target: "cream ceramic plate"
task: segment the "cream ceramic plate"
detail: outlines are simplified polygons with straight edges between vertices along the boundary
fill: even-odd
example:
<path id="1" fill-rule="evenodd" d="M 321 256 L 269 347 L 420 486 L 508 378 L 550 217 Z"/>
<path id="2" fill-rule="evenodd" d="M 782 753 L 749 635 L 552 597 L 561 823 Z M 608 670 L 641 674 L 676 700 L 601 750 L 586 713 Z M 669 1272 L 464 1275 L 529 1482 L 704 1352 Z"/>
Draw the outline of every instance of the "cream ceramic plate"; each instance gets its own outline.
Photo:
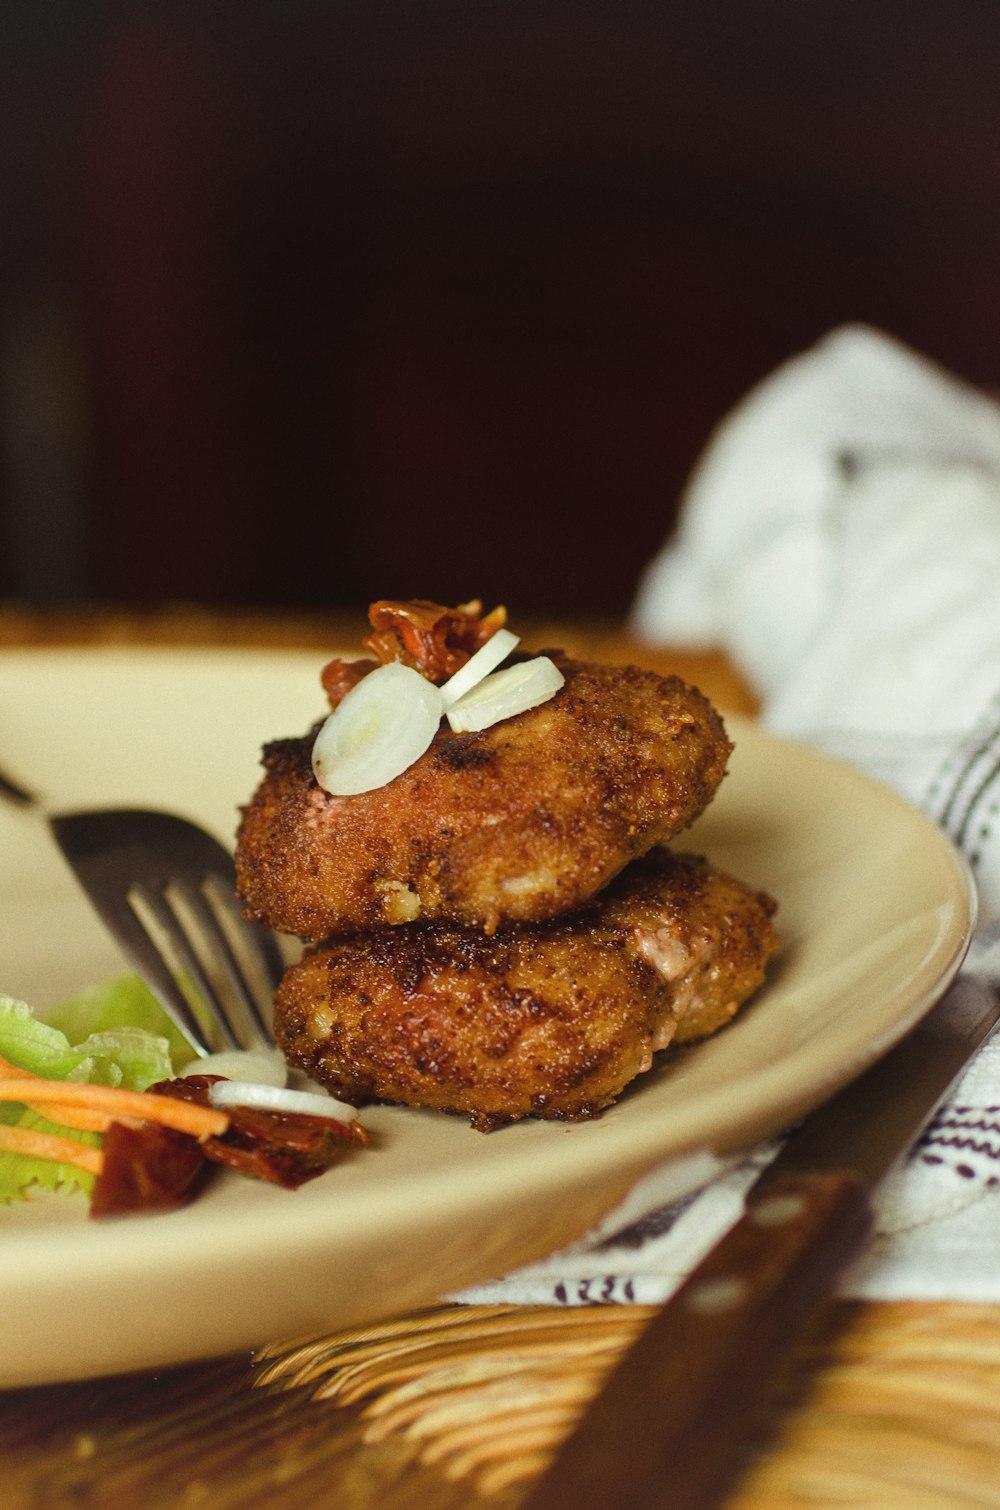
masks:
<path id="1" fill-rule="evenodd" d="M 668 1162 L 679 1194 L 711 1166 L 709 1161 L 781 1128 L 889 1047 L 928 1007 L 957 968 L 967 940 L 971 900 L 963 867 L 937 829 L 893 795 L 846 768 L 732 720 L 737 749 L 721 794 L 686 842 L 777 898 L 784 946 L 765 991 L 730 1029 L 699 1047 L 667 1056 L 599 1120 L 578 1125 L 528 1123 L 484 1137 L 457 1119 L 403 1109 L 377 1109 L 366 1115 L 374 1143 L 294 1195 L 226 1176 L 180 1213 L 100 1225 L 87 1220 L 84 1202 L 63 1198 L 0 1209 L 0 1289 L 4 1312 L 0 1385 L 13 1386 L 165 1364 L 369 1319 L 421 1303 L 539 1256 L 583 1231 L 655 1163 Z M 302 732 L 322 709 L 316 654 L 91 650 L 15 652 L 0 656 L 0 763 L 59 807 L 113 803 L 163 806 L 187 813 L 227 839 L 256 780 L 258 747 L 267 737 Z M 123 967 L 35 815 L 0 804 L 0 988 L 43 1007 Z"/>

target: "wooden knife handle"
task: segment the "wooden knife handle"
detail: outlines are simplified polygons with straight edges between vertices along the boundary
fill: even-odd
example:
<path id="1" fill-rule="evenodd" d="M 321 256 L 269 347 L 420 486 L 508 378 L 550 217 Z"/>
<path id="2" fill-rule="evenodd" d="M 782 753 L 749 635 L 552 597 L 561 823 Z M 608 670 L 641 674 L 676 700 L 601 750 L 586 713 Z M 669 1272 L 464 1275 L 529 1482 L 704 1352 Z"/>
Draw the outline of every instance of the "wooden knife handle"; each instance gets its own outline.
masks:
<path id="1" fill-rule="evenodd" d="M 711 1251 L 633 1345 L 564 1444 L 556 1460 L 526 1499 L 521 1510 L 702 1510 L 719 1503 L 750 1418 L 774 1370 L 871 1230 L 871 1215 L 865 1186 L 856 1176 L 844 1172 L 795 1173 L 774 1178 L 749 1202 L 742 1218 Z"/>

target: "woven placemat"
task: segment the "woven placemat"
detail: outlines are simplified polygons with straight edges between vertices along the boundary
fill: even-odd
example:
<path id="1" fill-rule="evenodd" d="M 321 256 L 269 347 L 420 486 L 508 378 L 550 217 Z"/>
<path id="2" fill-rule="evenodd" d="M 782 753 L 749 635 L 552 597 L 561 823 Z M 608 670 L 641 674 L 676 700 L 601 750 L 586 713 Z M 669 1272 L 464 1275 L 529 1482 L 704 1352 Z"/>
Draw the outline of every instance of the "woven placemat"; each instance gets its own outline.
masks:
<path id="1" fill-rule="evenodd" d="M 993 1307 L 838 1304 L 778 1377 L 767 1409 L 753 1437 L 746 1439 L 745 1469 L 726 1504 L 744 1510 L 778 1510 L 782 1507 L 904 1507 L 908 1510 L 1000 1505 L 1000 1330 Z M 647 1308 L 448 1308 L 418 1312 L 383 1325 L 272 1347 L 258 1357 L 257 1387 L 305 1392 L 359 1411 L 365 1443 L 405 1442 L 447 1481 L 464 1481 L 476 1496 L 513 1506 L 546 1465 L 578 1414 L 651 1313 Z"/>

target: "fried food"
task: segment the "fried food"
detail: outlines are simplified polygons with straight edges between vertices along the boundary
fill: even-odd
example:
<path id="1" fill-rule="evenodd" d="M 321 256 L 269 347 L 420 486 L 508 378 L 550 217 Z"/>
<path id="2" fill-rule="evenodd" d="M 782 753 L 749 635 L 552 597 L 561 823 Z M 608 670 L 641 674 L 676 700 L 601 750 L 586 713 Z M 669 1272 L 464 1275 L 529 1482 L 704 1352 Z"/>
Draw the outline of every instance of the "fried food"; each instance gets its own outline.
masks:
<path id="1" fill-rule="evenodd" d="M 566 684 L 547 703 L 482 731 L 459 735 L 443 727 L 425 754 L 388 785 L 348 797 L 332 797 L 317 784 L 309 758 L 313 736 L 277 741 L 264 749 L 266 773 L 240 824 L 236 850 L 237 886 L 250 916 L 303 940 L 441 917 L 491 932 L 498 924 L 555 917 L 588 901 L 632 860 L 693 822 L 721 783 L 731 746 L 718 715 L 706 698 L 679 679 L 630 666 L 614 667 L 559 660 Z"/>
<path id="2" fill-rule="evenodd" d="M 535 922 L 573 910 L 598 894 L 629 862 L 685 828 L 704 810 L 722 779 L 731 747 L 718 714 L 701 694 L 680 680 L 634 667 L 610 667 L 557 658 L 566 683 L 550 701 L 483 731 L 458 734 L 443 726 L 429 749 L 408 770 L 383 787 L 348 797 L 332 797 L 315 782 L 310 759 L 314 734 L 270 744 L 264 754 L 265 776 L 241 820 L 236 849 L 238 889 L 249 916 L 307 941 L 419 921 L 444 919 L 491 932 L 507 922 Z"/>
<path id="3" fill-rule="evenodd" d="M 650 1068 L 655 1053 L 670 1043 L 703 1037 L 726 1023 L 763 980 L 766 962 L 777 948 L 772 899 L 713 869 L 704 860 L 658 848 L 628 867 L 596 902 L 558 920 L 505 927 L 492 936 L 450 923 L 429 923 L 365 934 L 314 947 L 287 973 L 274 1001 L 277 1039 L 290 1060 L 352 1105 L 376 1099 L 463 1113 L 481 1130 L 528 1116 L 573 1120 L 590 1117 L 611 1104 L 630 1080 Z"/>
<path id="4" fill-rule="evenodd" d="M 723 779 L 731 747 L 718 714 L 697 689 L 647 670 L 580 663 L 550 650 L 560 674 L 545 700 L 475 731 L 464 731 L 445 695 L 454 675 L 503 624 L 503 608 L 484 618 L 478 601 L 453 610 L 422 601 L 373 604 L 367 660 L 329 662 L 322 675 L 337 735 L 361 770 L 349 780 L 312 761 L 316 731 L 266 746 L 263 778 L 241 818 L 236 851 L 238 889 L 249 916 L 314 944 L 287 973 L 275 997 L 276 1035 L 288 1058 L 347 1102 L 383 1100 L 462 1114 L 483 1130 L 528 1116 L 573 1120 L 598 1115 L 668 1044 L 694 1041 L 725 1025 L 759 985 L 777 944 L 771 900 L 692 856 L 675 856 L 664 846 L 702 813 Z M 408 768 L 371 787 L 381 726 L 360 692 L 342 712 L 360 722 L 355 745 L 350 717 L 336 724 L 342 699 L 396 660 L 444 689 L 440 706 L 450 710 L 422 755 L 407 747 Z M 406 719 L 395 702 L 373 699 L 379 717 Z"/>

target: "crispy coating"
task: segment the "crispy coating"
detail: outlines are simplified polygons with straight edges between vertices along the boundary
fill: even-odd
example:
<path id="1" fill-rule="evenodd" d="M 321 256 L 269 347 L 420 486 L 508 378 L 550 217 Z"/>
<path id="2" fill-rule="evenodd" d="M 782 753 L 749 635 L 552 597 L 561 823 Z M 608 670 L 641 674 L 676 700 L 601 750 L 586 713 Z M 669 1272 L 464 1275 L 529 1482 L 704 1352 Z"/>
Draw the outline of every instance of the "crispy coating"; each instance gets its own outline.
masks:
<path id="1" fill-rule="evenodd" d="M 376 1099 L 465 1113 L 480 1130 L 528 1116 L 574 1120 L 597 1115 L 668 1044 L 703 1037 L 725 1024 L 763 981 L 766 962 L 778 947 L 771 899 L 707 865 L 703 860 L 658 848 L 620 874 L 601 898 L 570 916 L 534 924 L 511 925 L 491 936 L 452 924 L 434 923 L 384 930 L 315 946 L 287 972 L 275 998 L 276 1035 L 288 1058 L 352 1105 Z"/>
<path id="2" fill-rule="evenodd" d="M 491 931 L 507 921 L 537 921 L 571 911 L 599 893 L 630 861 L 689 825 L 709 803 L 723 776 L 731 747 L 718 714 L 701 694 L 681 680 L 634 667 L 611 667 L 559 659 L 566 683 L 550 701 L 481 732 L 456 734 L 444 725 L 429 748 L 408 770 L 380 789 L 354 796 L 333 797 L 319 787 L 311 770 L 311 750 L 314 734 L 269 744 L 264 753 L 265 776 L 241 819 L 236 850 L 238 889 L 249 916 L 305 940 L 422 920 L 445 919 Z"/>

